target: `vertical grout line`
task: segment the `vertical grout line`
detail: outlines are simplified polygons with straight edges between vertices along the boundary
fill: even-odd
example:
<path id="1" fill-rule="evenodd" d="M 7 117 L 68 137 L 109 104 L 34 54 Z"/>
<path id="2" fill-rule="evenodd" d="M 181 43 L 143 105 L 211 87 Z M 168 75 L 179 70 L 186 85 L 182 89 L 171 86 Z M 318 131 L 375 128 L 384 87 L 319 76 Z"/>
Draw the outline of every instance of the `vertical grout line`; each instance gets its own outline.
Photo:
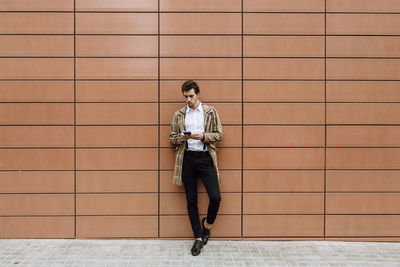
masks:
<path id="1" fill-rule="evenodd" d="M 243 75 L 243 38 L 244 40 L 243 33 L 243 15 L 244 17 L 243 10 L 243 4 L 244 0 L 242 0 L 241 3 L 241 104 L 242 108 L 241 129 L 242 134 L 241 139 L 241 238 L 243 241 L 243 177 L 244 173 L 243 168 L 243 147 L 244 143 L 243 142 L 244 138 L 243 134 L 244 130 L 244 121 L 243 123 L 244 115 L 244 111 L 243 92 L 244 88 Z"/>
<path id="2" fill-rule="evenodd" d="M 76 205 L 77 207 L 76 198 L 76 0 L 74 0 L 74 39 L 73 37 L 74 43 L 74 238 L 76 238 Z"/>
<path id="3" fill-rule="evenodd" d="M 326 56 L 326 24 L 327 18 L 326 20 L 327 15 L 326 8 L 326 0 L 325 0 L 324 13 L 324 117 L 325 115 L 324 124 L 324 176 L 324 224 L 323 237 L 325 241 L 326 239 L 326 166 L 327 144 L 327 108 L 326 89 L 326 76 L 327 78 L 326 71 L 327 67 L 326 66 L 327 57 Z"/>
<path id="4" fill-rule="evenodd" d="M 160 132 L 160 0 L 158 0 L 158 59 L 157 57 L 158 63 L 158 113 L 158 216 L 157 214 L 158 220 L 158 238 L 160 238 L 160 137 L 161 139 Z"/>

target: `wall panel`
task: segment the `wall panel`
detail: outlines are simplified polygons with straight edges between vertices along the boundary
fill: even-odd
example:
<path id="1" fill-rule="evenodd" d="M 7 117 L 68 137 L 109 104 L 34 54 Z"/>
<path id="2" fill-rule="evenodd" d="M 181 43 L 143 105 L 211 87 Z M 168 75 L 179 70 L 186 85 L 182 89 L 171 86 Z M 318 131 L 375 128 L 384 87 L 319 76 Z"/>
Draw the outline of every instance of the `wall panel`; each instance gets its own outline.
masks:
<path id="1" fill-rule="evenodd" d="M 157 57 L 158 44 L 157 40 L 157 36 L 146 36 L 106 35 L 99 36 L 97 35 L 83 35 L 81 36 L 77 36 L 76 41 L 76 49 L 78 57 Z"/>
<path id="2" fill-rule="evenodd" d="M 324 12 L 325 7 L 324 6 L 324 1 L 320 0 L 288 0 L 284 1 L 276 0 L 244 0 L 244 11 L 253 12 Z"/>
<path id="3" fill-rule="evenodd" d="M 52 0 L 0 0 L 0 238 L 189 238 L 193 236 L 187 214 L 184 188 L 172 184 L 175 150 L 167 138 L 173 113 L 184 105 L 180 87 L 186 79 L 195 79 L 201 87 L 200 100 L 218 109 L 225 137 L 216 147 L 222 182 L 220 186 L 222 198 L 220 212 L 213 230 L 215 239 L 398 240 L 399 199 L 400 69 L 400 4 L 394 0 L 221 0 L 217 1 L 173 0 Z M 208 200 L 204 185 L 198 180 L 200 218 L 205 216 Z"/>
<path id="4" fill-rule="evenodd" d="M 324 34 L 324 18 L 323 14 L 314 14 L 278 13 L 244 13 L 244 33 L 247 34 Z"/>
<path id="5" fill-rule="evenodd" d="M 76 33 L 79 34 L 157 34 L 157 13 L 78 13 L 76 17 Z"/>
<path id="6" fill-rule="evenodd" d="M 71 58 L 0 58 L 0 79 L 4 80 L 9 79 L 73 79 L 74 75 L 74 60 Z"/>
<path id="7" fill-rule="evenodd" d="M 27 57 L 74 57 L 74 39 L 72 35 L 4 35 L 0 37 L 0 56 L 4 56 Z"/>
<path id="8" fill-rule="evenodd" d="M 349 1 L 343 0 L 328 0 L 326 8 L 328 12 L 400 12 L 400 5 L 398 1 L 394 0 L 387 0 L 379 1 L 379 5 L 375 0 L 353 0 Z"/>
<path id="9" fill-rule="evenodd" d="M 1 5 L 1 11 L 74 11 L 74 0 L 37 0 L 33 1 L 29 0 L 21 0 L 17 1 L 11 0 L 2 0 Z"/>
<path id="10" fill-rule="evenodd" d="M 199 1 L 193 0 L 165 0 L 160 2 L 160 11 L 183 11 L 187 12 L 194 11 L 202 11 L 204 12 L 208 11 L 219 12 L 217 11 L 226 12 L 241 12 L 241 0 L 222 0 L 218 1 L 208 0 Z"/>
<path id="11" fill-rule="evenodd" d="M 233 13 L 160 13 L 160 33 L 163 34 L 241 34 L 241 15 Z M 182 23 L 183 20 L 186 23 Z"/>
<path id="12" fill-rule="evenodd" d="M 72 102 L 74 99 L 74 85 L 73 81 L 26 81 L 18 80 L 16 81 L 0 81 L 0 101 L 3 102 Z"/>
<path id="13" fill-rule="evenodd" d="M 148 0 L 144 1 L 140 0 L 127 1 L 123 0 L 115 0 L 111 1 L 103 0 L 76 0 L 76 10 L 79 11 L 132 11 L 130 12 L 137 11 L 152 11 L 157 12 L 158 6 L 157 8 L 158 2 L 157 0 Z"/>
<path id="14" fill-rule="evenodd" d="M 0 34 L 74 34 L 74 18 L 73 14 L 69 13 L 42 13 L 36 12 L 29 13 L 17 12 L 15 13 L 12 12 L 8 13 L 2 13 L 2 16 L 0 18 Z"/>

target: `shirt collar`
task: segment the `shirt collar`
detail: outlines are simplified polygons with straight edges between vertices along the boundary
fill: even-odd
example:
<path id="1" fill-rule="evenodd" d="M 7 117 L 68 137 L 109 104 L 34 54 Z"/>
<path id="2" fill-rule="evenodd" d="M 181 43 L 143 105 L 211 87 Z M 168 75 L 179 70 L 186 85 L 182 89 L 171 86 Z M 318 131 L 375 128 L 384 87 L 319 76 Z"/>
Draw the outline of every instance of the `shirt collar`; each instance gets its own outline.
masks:
<path id="1" fill-rule="evenodd" d="M 194 110 L 193 110 L 187 105 L 186 109 L 186 113 L 189 112 L 198 111 L 203 112 L 203 107 L 201 102 L 199 101 L 200 103 L 196 109 Z"/>

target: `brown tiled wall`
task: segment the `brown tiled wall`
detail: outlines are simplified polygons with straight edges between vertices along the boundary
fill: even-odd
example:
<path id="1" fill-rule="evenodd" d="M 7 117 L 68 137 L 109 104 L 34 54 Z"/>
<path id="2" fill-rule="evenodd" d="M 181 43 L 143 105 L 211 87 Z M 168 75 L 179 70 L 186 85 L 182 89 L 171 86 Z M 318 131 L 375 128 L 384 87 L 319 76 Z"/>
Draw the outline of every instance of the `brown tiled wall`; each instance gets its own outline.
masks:
<path id="1" fill-rule="evenodd" d="M 192 238 L 183 189 L 172 184 L 174 149 L 168 142 L 169 125 L 174 111 L 183 105 L 179 87 L 185 79 L 195 79 L 200 83 L 202 100 L 216 107 L 224 125 L 225 138 L 218 151 L 222 177 L 222 205 L 212 236 L 224 239 L 289 239 L 400 240 L 400 46 L 400 2 L 396 0 L 210 0 L 18 0 L 0 0 L 0 238 Z M 201 214 L 205 214 L 208 200 L 204 188 L 200 185 L 199 202 Z"/>

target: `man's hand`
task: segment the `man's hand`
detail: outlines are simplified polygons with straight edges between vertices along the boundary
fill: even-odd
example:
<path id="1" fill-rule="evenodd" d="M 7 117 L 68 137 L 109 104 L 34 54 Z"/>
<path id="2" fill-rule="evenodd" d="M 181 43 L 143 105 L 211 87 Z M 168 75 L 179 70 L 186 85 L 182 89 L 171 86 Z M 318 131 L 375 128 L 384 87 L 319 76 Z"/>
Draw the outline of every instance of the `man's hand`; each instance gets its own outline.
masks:
<path id="1" fill-rule="evenodd" d="M 190 135 L 185 135 L 182 133 L 180 134 L 182 139 L 182 140 L 186 141 L 190 139 L 201 140 L 202 140 L 204 135 L 203 134 L 202 132 L 194 132 Z"/>
<path id="2" fill-rule="evenodd" d="M 184 135 L 183 133 L 179 134 L 181 135 L 181 139 L 184 141 L 188 141 L 186 140 L 191 139 L 191 135 Z"/>
<path id="3" fill-rule="evenodd" d="M 190 137 L 192 139 L 198 140 L 202 140 L 204 135 L 203 134 L 202 132 L 195 132 L 191 134 Z"/>

